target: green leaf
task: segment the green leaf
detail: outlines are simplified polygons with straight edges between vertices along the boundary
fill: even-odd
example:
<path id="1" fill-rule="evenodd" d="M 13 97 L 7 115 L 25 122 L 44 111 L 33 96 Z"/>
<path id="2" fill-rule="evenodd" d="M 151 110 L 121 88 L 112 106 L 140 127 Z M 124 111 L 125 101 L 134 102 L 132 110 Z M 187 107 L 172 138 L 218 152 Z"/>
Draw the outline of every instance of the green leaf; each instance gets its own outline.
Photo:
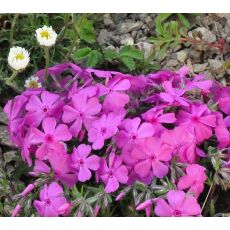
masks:
<path id="1" fill-rule="evenodd" d="M 183 14 L 179 13 L 177 14 L 180 21 L 184 27 L 188 28 L 190 24 L 188 20 Z"/>
<path id="2" fill-rule="evenodd" d="M 143 59 L 143 53 L 139 50 L 134 47 L 130 46 L 127 46 L 123 47 L 120 51 L 120 53 L 121 57 L 131 57 L 131 58 L 140 60 Z"/>
<path id="3" fill-rule="evenodd" d="M 97 65 L 100 60 L 102 55 L 101 54 L 99 51 L 95 50 L 94 50 L 90 52 L 88 57 L 87 64 L 85 64 L 89 67 L 93 67 Z"/>
<path id="4" fill-rule="evenodd" d="M 162 34 L 163 33 L 163 29 L 162 22 L 164 21 L 172 15 L 172 13 L 162 13 L 158 15 L 155 20 L 156 30 L 156 31 L 158 34 Z"/>
<path id="5" fill-rule="evenodd" d="M 79 59 L 83 59 L 87 57 L 91 51 L 92 50 L 88 47 L 80 49 L 78 49 L 74 54 L 74 58 Z"/>
<path id="6" fill-rule="evenodd" d="M 105 59 L 110 61 L 115 59 L 119 57 L 118 53 L 116 51 L 109 49 L 105 51 L 104 50 L 104 55 Z"/>
<path id="7" fill-rule="evenodd" d="M 83 18 L 85 19 L 80 19 L 80 22 L 78 22 L 79 34 L 80 38 L 86 42 L 91 44 L 95 42 L 96 41 L 96 37 L 95 35 L 92 21 L 87 19 L 88 18 Z"/>
<path id="8" fill-rule="evenodd" d="M 134 60 L 130 57 L 126 56 L 122 56 L 121 59 L 122 63 L 127 67 L 128 67 L 128 69 L 132 71 L 133 70 L 134 70 L 136 66 Z"/>

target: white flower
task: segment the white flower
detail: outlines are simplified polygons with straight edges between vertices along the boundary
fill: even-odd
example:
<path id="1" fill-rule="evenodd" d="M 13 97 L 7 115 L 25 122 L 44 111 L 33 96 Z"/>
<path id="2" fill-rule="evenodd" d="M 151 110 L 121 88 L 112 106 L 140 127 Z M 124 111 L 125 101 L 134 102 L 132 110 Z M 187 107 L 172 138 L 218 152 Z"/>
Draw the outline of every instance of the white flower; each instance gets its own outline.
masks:
<path id="1" fill-rule="evenodd" d="M 52 29 L 52 25 L 51 27 L 43 26 L 43 27 L 36 30 L 36 37 L 38 41 L 41 46 L 49 47 L 54 45 L 56 41 L 57 37 L 57 36 L 56 32 Z"/>
<path id="2" fill-rule="evenodd" d="M 24 86 L 28 89 L 30 89 L 41 88 L 42 86 L 40 82 L 39 81 L 38 83 L 39 79 L 40 78 L 33 76 L 29 78 L 25 81 L 25 85 Z"/>
<path id="3" fill-rule="evenodd" d="M 10 50 L 8 57 L 8 64 L 15 70 L 21 70 L 25 69 L 28 64 L 30 60 L 29 53 L 27 50 L 21 47 L 12 47 Z"/>

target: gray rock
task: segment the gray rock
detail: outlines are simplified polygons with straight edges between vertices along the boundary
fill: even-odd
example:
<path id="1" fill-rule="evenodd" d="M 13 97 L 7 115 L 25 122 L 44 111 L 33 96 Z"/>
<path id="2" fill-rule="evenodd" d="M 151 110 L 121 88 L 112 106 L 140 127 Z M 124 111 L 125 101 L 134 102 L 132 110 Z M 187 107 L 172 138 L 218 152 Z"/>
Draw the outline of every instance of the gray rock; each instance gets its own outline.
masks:
<path id="1" fill-rule="evenodd" d="M 148 28 L 151 29 L 154 27 L 154 23 L 152 18 L 149 16 L 148 16 L 145 18 L 145 22 Z"/>
<path id="2" fill-rule="evenodd" d="M 134 41 L 133 37 L 129 34 L 124 34 L 126 35 L 123 35 L 119 38 L 121 39 L 120 44 L 123 45 L 134 45 Z"/>
<path id="3" fill-rule="evenodd" d="M 111 18 L 110 14 L 108 13 L 109 14 L 104 14 L 103 17 L 104 24 L 107 26 L 109 26 L 115 23 L 113 21 Z"/>
<path id="4" fill-rule="evenodd" d="M 205 63 L 203 64 L 194 64 L 193 66 L 193 70 L 196 74 L 197 73 L 203 72 L 207 69 L 208 63 Z"/>
<path id="5" fill-rule="evenodd" d="M 4 146 L 13 147 L 15 146 L 11 143 L 11 142 L 9 138 L 8 132 L 6 126 L 2 126 L 4 125 L 0 126 L 0 144 Z"/>
<path id="6" fill-rule="evenodd" d="M 4 162 L 7 163 L 11 162 L 11 161 L 16 159 L 17 151 L 13 150 L 6 152 L 2 155 L 4 155 Z"/>
<path id="7" fill-rule="evenodd" d="M 118 32 L 121 34 L 128 33 L 132 31 L 138 30 L 142 27 L 143 23 L 142 21 L 137 21 L 139 22 L 128 22 L 120 23 L 118 26 Z"/>
<path id="8" fill-rule="evenodd" d="M 208 42 L 215 42 L 216 40 L 216 35 L 211 32 L 211 31 L 204 27 L 199 27 L 195 29 L 191 32 L 196 33 L 200 33 L 202 37 L 202 39 Z M 190 35 L 191 37 L 191 33 L 189 33 Z"/>
<path id="9" fill-rule="evenodd" d="M 210 70 L 213 74 L 216 74 L 216 78 L 218 79 L 222 78 L 225 73 L 225 69 L 223 64 L 222 61 L 221 61 L 217 59 L 208 59 L 209 66 Z"/>
<path id="10" fill-rule="evenodd" d="M 176 59 L 172 59 L 168 61 L 166 65 L 168 67 L 174 67 L 178 65 L 179 63 Z"/>
<path id="11" fill-rule="evenodd" d="M 4 124 L 8 124 L 8 119 L 5 113 L 6 112 L 4 112 L 2 107 L 0 107 L 0 123 Z"/>
<path id="12" fill-rule="evenodd" d="M 182 50 L 176 53 L 177 57 L 177 60 L 182 63 L 184 63 L 186 60 L 188 56 L 188 50 Z"/>
<path id="13" fill-rule="evenodd" d="M 140 42 L 136 44 L 139 49 L 144 52 L 144 57 L 145 59 L 149 57 L 152 53 L 154 49 L 154 45 L 147 42 Z"/>
<path id="14" fill-rule="evenodd" d="M 105 29 L 102 29 L 102 31 L 101 29 L 98 37 L 97 40 L 100 45 L 109 44 L 112 42 L 110 41 L 115 41 L 115 42 L 119 41 L 119 38 L 118 37 L 114 35 L 114 33 L 109 31 Z"/>

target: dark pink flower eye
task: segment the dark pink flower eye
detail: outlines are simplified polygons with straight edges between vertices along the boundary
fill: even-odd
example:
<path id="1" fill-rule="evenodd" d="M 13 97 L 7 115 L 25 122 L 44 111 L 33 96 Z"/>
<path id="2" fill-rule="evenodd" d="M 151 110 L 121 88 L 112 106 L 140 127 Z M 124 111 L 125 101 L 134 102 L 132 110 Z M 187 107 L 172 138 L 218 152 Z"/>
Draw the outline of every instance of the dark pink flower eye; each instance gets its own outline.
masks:
<path id="1" fill-rule="evenodd" d="M 181 211 L 177 210 L 175 210 L 173 214 L 175 217 L 181 217 L 182 214 Z"/>
<path id="2" fill-rule="evenodd" d="M 43 109 L 44 114 L 45 113 L 49 110 L 45 107 Z"/>
<path id="3" fill-rule="evenodd" d="M 107 130 L 105 127 L 102 127 L 101 129 L 101 133 L 102 135 L 106 134 Z"/>
<path id="4" fill-rule="evenodd" d="M 152 154 L 150 157 L 150 161 L 154 161 L 156 159 L 155 155 Z"/>
<path id="5" fill-rule="evenodd" d="M 109 171 L 108 174 L 111 179 L 113 176 L 113 172 L 111 171 Z"/>
<path id="6" fill-rule="evenodd" d="M 138 139 L 137 138 L 137 135 L 135 134 L 134 134 L 130 137 L 134 140 Z"/>
<path id="7" fill-rule="evenodd" d="M 47 142 L 52 142 L 53 140 L 53 136 L 48 134 L 47 136 L 46 134 L 46 138 L 45 138 Z"/>
<path id="8" fill-rule="evenodd" d="M 45 202 L 45 206 L 49 207 L 51 204 L 51 203 L 50 199 L 46 199 Z"/>
<path id="9" fill-rule="evenodd" d="M 199 122 L 199 117 L 197 116 L 193 116 L 192 119 L 193 122 Z"/>
<path id="10" fill-rule="evenodd" d="M 84 164 L 85 163 L 83 159 L 80 159 L 79 162 L 80 167 L 82 167 Z"/>

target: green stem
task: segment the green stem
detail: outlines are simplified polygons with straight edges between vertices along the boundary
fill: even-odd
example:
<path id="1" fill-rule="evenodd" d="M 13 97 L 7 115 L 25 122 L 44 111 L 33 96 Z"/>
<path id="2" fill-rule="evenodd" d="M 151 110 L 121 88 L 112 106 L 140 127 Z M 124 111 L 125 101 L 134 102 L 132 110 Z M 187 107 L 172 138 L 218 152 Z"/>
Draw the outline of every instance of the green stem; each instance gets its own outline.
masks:
<path id="1" fill-rule="evenodd" d="M 215 184 L 214 179 L 211 184 L 206 197 L 201 209 L 201 214 L 203 212 L 206 204 L 209 199 L 212 198 L 212 197 L 214 193 L 215 188 Z"/>
<path id="2" fill-rule="evenodd" d="M 10 33 L 9 38 L 9 42 L 11 48 L 13 45 L 13 41 L 14 31 L 17 19 L 18 19 L 19 15 L 20 14 L 15 14 L 13 20 L 12 21 Z"/>
<path id="3" fill-rule="evenodd" d="M 46 47 L 44 48 L 45 52 L 45 58 L 46 62 L 45 67 L 45 79 L 44 80 L 46 86 L 48 79 L 47 80 L 48 76 L 49 61 L 49 47 Z"/>

